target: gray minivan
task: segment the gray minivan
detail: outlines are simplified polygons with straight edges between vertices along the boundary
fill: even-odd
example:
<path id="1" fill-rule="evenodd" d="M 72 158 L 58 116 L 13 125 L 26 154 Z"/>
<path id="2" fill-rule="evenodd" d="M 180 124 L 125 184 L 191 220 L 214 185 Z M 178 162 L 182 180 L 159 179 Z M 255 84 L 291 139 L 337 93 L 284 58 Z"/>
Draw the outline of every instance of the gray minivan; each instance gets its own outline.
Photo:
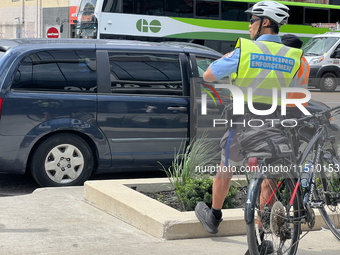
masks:
<path id="1" fill-rule="evenodd" d="M 208 112 L 205 116 L 200 114 L 201 88 L 204 84 L 202 74 L 211 62 L 223 55 L 217 52 L 199 45 L 178 43 L 153 43 L 134 41 L 62 39 L 53 40 L 43 39 L 20 39 L 16 40 L 0 40 L 0 172 L 23 174 L 28 170 L 40 186 L 65 186 L 82 184 L 93 173 L 102 173 L 123 171 L 160 169 L 159 161 L 165 166 L 169 166 L 173 159 L 175 150 L 183 141 L 187 142 L 207 129 L 210 138 L 218 142 L 225 130 L 224 126 L 213 128 L 213 119 L 219 119 L 223 106 L 208 100 Z M 223 104 L 229 99 L 222 97 Z"/>

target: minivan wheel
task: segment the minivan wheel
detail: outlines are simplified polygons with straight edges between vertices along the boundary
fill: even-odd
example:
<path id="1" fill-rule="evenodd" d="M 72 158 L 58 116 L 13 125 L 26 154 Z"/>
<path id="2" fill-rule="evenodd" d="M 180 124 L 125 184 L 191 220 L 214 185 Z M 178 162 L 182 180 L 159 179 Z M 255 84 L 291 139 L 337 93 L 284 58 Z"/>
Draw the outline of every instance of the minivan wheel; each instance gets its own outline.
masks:
<path id="1" fill-rule="evenodd" d="M 320 90 L 324 92 L 330 92 L 334 91 L 337 87 L 338 85 L 338 81 L 336 75 L 332 73 L 326 73 L 321 77 L 320 84 Z"/>
<path id="2" fill-rule="evenodd" d="M 38 145 L 32 156 L 31 165 L 31 172 L 33 177 L 38 184 L 42 186 L 53 186 L 51 187 L 64 186 L 81 185 L 90 177 L 94 164 L 93 154 L 88 144 L 83 139 L 76 135 L 63 133 L 65 134 L 57 134 L 48 138 Z"/>

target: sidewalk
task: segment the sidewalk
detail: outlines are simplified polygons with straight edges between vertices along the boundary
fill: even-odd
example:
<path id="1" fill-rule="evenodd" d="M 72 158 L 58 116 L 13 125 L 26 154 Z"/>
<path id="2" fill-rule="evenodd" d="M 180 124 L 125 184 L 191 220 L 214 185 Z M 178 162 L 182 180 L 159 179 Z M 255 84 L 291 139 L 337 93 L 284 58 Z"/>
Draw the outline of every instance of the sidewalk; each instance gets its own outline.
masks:
<path id="1" fill-rule="evenodd" d="M 37 189 L 34 193 L 22 196 L 0 197 L 1 208 L 0 213 L 0 254 L 65 254 L 69 255 L 78 254 L 154 254 L 170 255 L 175 254 L 226 254 L 235 255 L 244 254 L 247 249 L 246 236 L 221 237 L 164 241 L 149 235 L 84 202 L 84 187 L 70 187 L 68 188 L 47 188 Z M 297 254 L 304 255 L 312 255 L 316 254 L 333 255 L 340 253 L 340 244 L 330 231 L 313 231 L 301 240 Z"/>

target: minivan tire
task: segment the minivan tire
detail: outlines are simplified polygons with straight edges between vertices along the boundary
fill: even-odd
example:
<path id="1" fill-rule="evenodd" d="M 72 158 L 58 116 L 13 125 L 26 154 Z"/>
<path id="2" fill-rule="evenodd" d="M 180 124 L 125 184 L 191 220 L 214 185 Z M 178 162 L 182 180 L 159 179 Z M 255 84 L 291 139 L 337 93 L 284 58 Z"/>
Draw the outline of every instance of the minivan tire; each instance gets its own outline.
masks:
<path id="1" fill-rule="evenodd" d="M 76 135 L 72 134 L 63 133 L 61 134 L 57 134 L 50 137 L 40 143 L 32 155 L 30 167 L 32 175 L 35 180 L 39 185 L 53 187 L 82 185 L 91 175 L 94 165 L 94 159 L 91 149 L 84 139 Z"/>
<path id="2" fill-rule="evenodd" d="M 335 91 L 338 85 L 338 80 L 336 75 L 332 73 L 328 72 L 324 74 L 323 74 L 320 80 L 320 84 L 319 86 L 321 91 L 326 92 L 330 92 Z"/>

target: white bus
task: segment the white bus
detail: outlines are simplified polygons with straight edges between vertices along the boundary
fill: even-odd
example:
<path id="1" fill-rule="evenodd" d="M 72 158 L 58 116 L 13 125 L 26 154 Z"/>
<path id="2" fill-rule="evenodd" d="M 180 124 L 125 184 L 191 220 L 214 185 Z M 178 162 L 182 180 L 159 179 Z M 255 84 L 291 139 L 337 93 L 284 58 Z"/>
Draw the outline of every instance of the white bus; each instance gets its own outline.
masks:
<path id="1" fill-rule="evenodd" d="M 198 43 L 212 48 L 223 53 L 227 52 L 233 48 L 237 37 L 249 38 L 249 17 L 244 11 L 260 0 L 251 0 L 246 2 L 241 0 L 82 0 L 79 6 L 76 36 L 80 38 L 119 39 L 131 39 L 153 41 L 175 40 Z M 337 23 L 340 18 L 340 6 L 332 5 L 281 1 L 290 8 L 289 24 L 284 26 L 280 29 L 281 35 L 285 33 L 296 33 L 305 43 L 316 34 L 322 34 L 330 30 L 329 28 L 312 26 L 313 23 Z"/>

